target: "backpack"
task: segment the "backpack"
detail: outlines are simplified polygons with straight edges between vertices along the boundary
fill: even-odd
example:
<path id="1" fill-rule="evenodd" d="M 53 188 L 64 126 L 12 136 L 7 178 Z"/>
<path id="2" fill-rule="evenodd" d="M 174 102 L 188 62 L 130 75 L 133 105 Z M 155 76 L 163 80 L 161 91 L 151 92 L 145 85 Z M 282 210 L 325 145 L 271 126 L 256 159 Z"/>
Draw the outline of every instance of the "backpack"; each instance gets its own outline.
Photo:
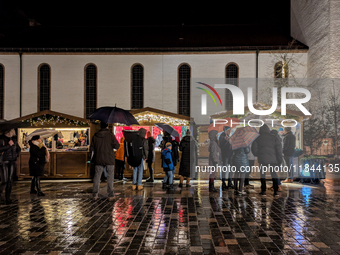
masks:
<path id="1" fill-rule="evenodd" d="M 124 137 L 125 139 L 124 143 L 125 149 L 125 156 L 126 154 L 128 164 L 133 167 L 136 167 L 140 165 L 143 158 L 143 141 L 138 131 L 134 130 L 123 130 Z"/>

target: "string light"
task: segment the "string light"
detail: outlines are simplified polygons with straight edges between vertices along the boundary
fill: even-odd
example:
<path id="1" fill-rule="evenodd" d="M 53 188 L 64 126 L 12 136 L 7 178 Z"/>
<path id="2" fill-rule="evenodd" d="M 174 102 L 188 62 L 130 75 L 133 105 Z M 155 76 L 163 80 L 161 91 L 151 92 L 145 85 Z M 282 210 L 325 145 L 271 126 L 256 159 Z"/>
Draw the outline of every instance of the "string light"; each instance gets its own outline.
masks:
<path id="1" fill-rule="evenodd" d="M 188 126 L 190 125 L 189 121 L 180 119 L 178 118 L 174 118 L 162 115 L 150 114 L 146 114 L 142 115 L 134 115 L 135 119 L 141 124 L 149 124 L 153 122 L 157 123 L 157 122 L 161 123 L 165 123 L 170 125 L 173 126 Z"/>
<path id="2" fill-rule="evenodd" d="M 54 126 L 57 124 L 62 124 L 71 126 L 87 126 L 90 124 L 89 123 L 81 121 L 75 120 L 70 119 L 59 116 L 51 115 L 42 115 L 44 116 L 40 116 L 21 121 L 24 122 L 29 122 L 31 126 Z"/>

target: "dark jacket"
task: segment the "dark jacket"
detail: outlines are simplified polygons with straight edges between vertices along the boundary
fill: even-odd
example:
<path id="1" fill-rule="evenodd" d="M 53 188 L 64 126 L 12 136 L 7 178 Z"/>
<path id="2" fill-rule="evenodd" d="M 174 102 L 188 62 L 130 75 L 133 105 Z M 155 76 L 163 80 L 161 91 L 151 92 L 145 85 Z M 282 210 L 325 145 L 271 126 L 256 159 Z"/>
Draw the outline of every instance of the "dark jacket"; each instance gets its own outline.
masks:
<path id="1" fill-rule="evenodd" d="M 109 129 L 105 128 L 101 129 L 95 133 L 92 139 L 90 150 L 92 152 L 94 152 L 93 158 L 93 162 L 97 165 L 114 165 L 115 163 L 115 155 L 113 149 L 117 149 L 119 148 L 119 144 L 117 140 L 113 134 Z"/>
<path id="2" fill-rule="evenodd" d="M 147 163 L 151 163 L 155 161 L 155 149 L 154 151 L 155 146 L 155 142 L 156 142 L 154 138 L 151 136 L 146 139 L 148 143 L 148 154 Z"/>
<path id="3" fill-rule="evenodd" d="M 266 125 L 264 125 L 260 128 L 259 135 L 252 144 L 251 150 L 254 155 L 254 156 L 258 157 L 258 162 L 261 164 L 280 164 L 283 162 L 282 153 L 282 147 L 279 138 L 272 134 L 271 133 L 269 127 Z"/>
<path id="4" fill-rule="evenodd" d="M 208 134 L 210 140 L 209 147 L 209 164 L 210 166 L 214 166 L 217 164 L 221 165 L 221 151 L 219 146 L 218 145 L 217 137 L 216 136 L 218 132 L 215 130 L 211 130 Z"/>
<path id="5" fill-rule="evenodd" d="M 283 152 L 284 156 L 292 157 L 294 153 L 296 144 L 296 139 L 292 132 L 290 131 L 284 135 L 283 142 Z"/>
<path id="6" fill-rule="evenodd" d="M 44 167 L 46 163 L 46 156 L 47 154 L 46 149 L 44 146 L 40 148 L 37 145 L 33 144 L 31 140 L 29 142 L 30 149 L 29 150 L 30 154 L 29 163 L 29 171 L 31 176 L 42 176 L 43 174 Z"/>
<path id="7" fill-rule="evenodd" d="M 196 141 L 194 141 L 194 139 L 191 135 L 187 135 L 182 138 L 182 139 L 179 146 L 179 150 L 182 151 L 181 159 L 180 162 L 179 175 L 183 176 L 184 177 L 191 177 L 192 172 L 191 170 L 195 165 L 195 151 Z"/>
<path id="8" fill-rule="evenodd" d="M 220 136 L 219 139 L 219 146 L 221 150 L 221 155 L 222 159 L 229 158 L 233 155 L 232 147 L 229 141 L 229 140 L 225 139 L 227 135 L 226 134 L 224 131 Z"/>
<path id="9" fill-rule="evenodd" d="M 4 135 L 0 137 L 0 153 L 4 152 L 3 153 L 3 157 L 2 160 L 5 161 L 16 161 L 20 154 L 21 150 L 20 146 L 18 145 L 17 140 L 15 137 L 11 137 L 11 138 Z M 9 141 L 12 140 L 14 143 L 14 145 L 9 145 Z"/>
<path id="10" fill-rule="evenodd" d="M 234 151 L 232 158 L 232 165 L 236 167 L 239 170 L 241 166 L 249 166 L 249 163 L 247 154 L 249 154 L 250 150 L 249 146 L 244 148 L 240 148 L 235 150 Z M 243 170 L 245 170 L 244 168 Z"/>
<path id="11" fill-rule="evenodd" d="M 142 128 L 138 131 L 141 138 L 142 138 L 143 148 L 143 159 L 148 159 L 149 152 L 149 148 L 147 139 L 145 139 L 146 134 L 147 130 L 143 128 Z"/>

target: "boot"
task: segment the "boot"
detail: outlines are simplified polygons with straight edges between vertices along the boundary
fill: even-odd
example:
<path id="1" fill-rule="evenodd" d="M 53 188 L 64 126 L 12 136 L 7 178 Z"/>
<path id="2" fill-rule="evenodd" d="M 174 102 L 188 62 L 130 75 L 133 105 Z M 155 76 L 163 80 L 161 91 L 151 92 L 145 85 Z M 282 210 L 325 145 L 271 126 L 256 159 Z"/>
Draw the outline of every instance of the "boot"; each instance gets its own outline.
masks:
<path id="1" fill-rule="evenodd" d="M 168 186 L 168 190 L 174 190 L 175 189 L 173 184 L 171 184 Z"/>
<path id="2" fill-rule="evenodd" d="M 37 191 L 35 189 L 35 185 L 36 185 L 35 181 L 35 177 L 33 177 L 31 183 L 30 195 L 31 194 L 37 194 Z"/>
<path id="3" fill-rule="evenodd" d="M 143 186 L 142 185 L 138 185 L 137 188 L 138 190 L 142 190 L 143 188 Z"/>
<path id="4" fill-rule="evenodd" d="M 136 190 L 137 187 L 138 186 L 133 184 L 132 186 L 132 190 Z"/>
<path id="5" fill-rule="evenodd" d="M 214 184 L 214 179 L 209 179 L 209 192 L 217 192 L 219 191 L 215 189 Z"/>
<path id="6" fill-rule="evenodd" d="M 166 189 L 167 188 L 167 184 L 163 182 L 162 185 L 162 189 Z"/>
<path id="7" fill-rule="evenodd" d="M 222 191 L 224 191 L 228 189 L 228 188 L 225 182 L 225 178 L 222 178 Z"/>
<path id="8" fill-rule="evenodd" d="M 230 177 L 228 180 L 228 184 L 227 188 L 230 189 L 234 189 L 234 184 L 233 186 L 232 180 Z"/>
<path id="9" fill-rule="evenodd" d="M 8 205 L 12 203 L 12 200 L 10 199 L 11 189 L 10 188 L 6 188 L 5 193 L 5 201 L 6 205 Z"/>
<path id="10" fill-rule="evenodd" d="M 148 182 L 154 182 L 153 171 L 154 170 L 149 169 L 150 175 L 150 177 L 145 181 Z"/>
<path id="11" fill-rule="evenodd" d="M 36 181 L 37 193 L 38 196 L 45 196 L 45 194 L 41 191 L 40 184 L 40 178 L 38 177 L 36 177 Z"/>

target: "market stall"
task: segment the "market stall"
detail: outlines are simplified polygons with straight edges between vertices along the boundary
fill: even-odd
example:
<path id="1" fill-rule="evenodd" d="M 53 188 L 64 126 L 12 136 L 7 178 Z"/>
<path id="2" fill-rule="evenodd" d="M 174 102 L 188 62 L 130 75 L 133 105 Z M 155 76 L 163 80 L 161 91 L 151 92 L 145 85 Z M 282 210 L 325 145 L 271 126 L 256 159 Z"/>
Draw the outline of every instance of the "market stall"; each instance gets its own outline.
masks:
<path id="1" fill-rule="evenodd" d="M 96 124 L 90 123 L 89 120 L 52 111 L 47 110 L 45 111 L 39 112 L 22 117 L 14 120 L 30 123 L 30 127 L 18 129 L 18 142 L 22 150 L 18 163 L 17 174 L 19 178 L 30 178 L 29 173 L 28 160 L 29 162 L 29 146 L 27 136 L 33 132 L 43 129 L 50 130 L 55 130 L 56 134 L 43 140 L 50 153 L 50 159 L 45 166 L 44 177 L 49 178 L 89 178 L 91 175 L 91 164 L 87 164 L 90 158 L 89 147 L 92 136 L 98 128 Z"/>
<path id="2" fill-rule="evenodd" d="M 155 151 L 154 174 L 154 178 L 163 178 L 164 174 L 163 170 L 161 166 L 161 151 L 159 147 L 162 140 L 162 134 L 160 129 L 155 126 L 156 123 L 165 123 L 171 125 L 180 135 L 180 139 L 184 136 L 186 131 L 190 126 L 190 117 L 185 116 L 168 112 L 161 110 L 148 107 L 147 108 L 132 110 L 129 112 L 136 118 L 140 125 L 141 126 L 114 126 L 114 133 L 118 141 L 120 141 L 120 139 L 123 135 L 123 130 L 127 128 L 137 130 L 143 128 L 151 132 L 151 135 L 155 138 L 156 142 Z M 132 176 L 132 168 L 126 163 L 126 169 L 124 175 L 128 177 Z M 147 164 L 145 164 L 144 169 L 144 178 L 149 176 L 149 173 L 147 169 Z M 178 162 L 175 172 L 175 176 L 178 177 L 179 164 Z"/>

